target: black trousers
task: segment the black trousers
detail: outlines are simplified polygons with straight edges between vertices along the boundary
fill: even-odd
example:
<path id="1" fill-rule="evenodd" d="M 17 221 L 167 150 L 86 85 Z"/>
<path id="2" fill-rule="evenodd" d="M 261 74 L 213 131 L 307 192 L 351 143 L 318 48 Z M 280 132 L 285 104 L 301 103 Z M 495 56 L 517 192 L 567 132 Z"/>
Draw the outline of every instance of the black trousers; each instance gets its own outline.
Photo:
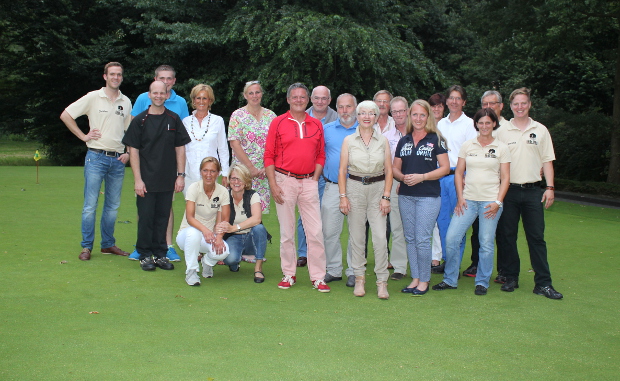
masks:
<path id="1" fill-rule="evenodd" d="M 479 240 L 479 220 L 477 217 L 472 226 L 472 234 L 470 239 L 472 252 L 471 255 L 471 262 L 474 266 L 478 267 L 480 245 Z"/>
<path id="2" fill-rule="evenodd" d="M 517 247 L 518 228 L 521 217 L 529 249 L 531 265 L 535 273 L 534 279 L 536 285 L 544 287 L 552 284 L 547 257 L 547 247 L 544 238 L 545 223 L 544 218 L 544 208 L 541 202 L 543 192 L 539 187 L 523 188 L 511 185 L 504 200 L 503 213 L 499 221 L 496 233 L 496 239 L 498 254 L 498 268 L 503 269 L 503 274 L 508 279 L 518 280 L 520 269 L 520 260 Z"/>
<path id="3" fill-rule="evenodd" d="M 167 252 L 166 233 L 173 196 L 173 191 L 168 192 L 147 192 L 144 197 L 136 196 L 136 202 L 139 220 L 138 224 L 136 249 L 140 255 L 140 260 L 150 256 L 161 258 L 165 257 Z"/>

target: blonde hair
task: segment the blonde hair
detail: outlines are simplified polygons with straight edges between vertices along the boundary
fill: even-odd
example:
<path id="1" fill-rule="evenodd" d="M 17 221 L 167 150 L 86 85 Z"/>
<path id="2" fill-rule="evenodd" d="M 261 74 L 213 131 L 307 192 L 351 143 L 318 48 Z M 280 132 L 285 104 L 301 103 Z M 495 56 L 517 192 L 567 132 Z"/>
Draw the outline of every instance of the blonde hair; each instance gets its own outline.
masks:
<path id="1" fill-rule="evenodd" d="M 203 158 L 200 164 L 200 170 L 202 170 L 207 163 L 214 163 L 216 166 L 218 172 L 221 172 L 221 165 L 217 158 L 211 156 Z"/>
<path id="2" fill-rule="evenodd" d="M 413 124 L 411 118 L 411 113 L 414 106 L 416 105 L 420 106 L 424 108 L 427 114 L 427 121 L 424 130 L 428 133 L 433 133 L 437 135 L 440 143 L 444 142 L 447 148 L 447 141 L 441 133 L 437 127 L 436 121 L 430 105 L 426 100 L 418 99 L 413 101 L 408 111 L 407 118 L 407 133 L 410 134 L 413 132 Z"/>
<path id="3" fill-rule="evenodd" d="M 209 108 L 210 111 L 212 105 L 215 101 L 214 93 L 212 87 L 208 85 L 204 84 L 200 84 L 198 85 L 197 85 L 191 90 L 190 97 L 192 100 L 192 104 L 195 109 L 195 107 L 194 101 L 197 96 L 201 91 L 205 91 L 207 93 L 207 97 L 210 101 L 211 102 Z"/>
<path id="4" fill-rule="evenodd" d="M 246 83 L 243 89 L 243 94 L 247 94 L 248 88 L 254 85 L 258 85 L 260 89 L 261 92 L 264 93 L 262 86 L 258 80 L 254 80 L 256 81 L 252 81 L 246 82 Z"/>
<path id="5" fill-rule="evenodd" d="M 511 93 L 509 98 L 509 102 L 512 103 L 513 99 L 518 95 L 526 95 L 528 99 L 528 101 L 531 101 L 531 95 L 530 97 L 531 91 L 531 90 L 525 87 L 523 87 L 515 90 Z"/>
<path id="6" fill-rule="evenodd" d="M 249 170 L 245 165 L 238 163 L 237 163 L 232 166 L 231 167 L 229 171 L 229 180 L 232 176 L 233 171 L 236 171 L 240 178 L 244 184 L 244 189 L 248 190 L 251 189 L 252 182 L 252 178 Z"/>

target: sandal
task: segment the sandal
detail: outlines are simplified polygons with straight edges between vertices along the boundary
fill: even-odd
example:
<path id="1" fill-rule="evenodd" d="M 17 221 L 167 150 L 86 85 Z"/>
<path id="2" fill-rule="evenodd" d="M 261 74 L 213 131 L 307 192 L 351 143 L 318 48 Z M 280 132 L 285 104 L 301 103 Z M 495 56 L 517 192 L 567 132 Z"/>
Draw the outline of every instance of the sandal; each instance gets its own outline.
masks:
<path id="1" fill-rule="evenodd" d="M 265 279 L 265 277 L 262 271 L 257 271 L 253 273 L 256 274 L 260 274 L 264 277 L 258 277 L 254 276 L 254 282 L 257 283 L 263 283 Z"/>

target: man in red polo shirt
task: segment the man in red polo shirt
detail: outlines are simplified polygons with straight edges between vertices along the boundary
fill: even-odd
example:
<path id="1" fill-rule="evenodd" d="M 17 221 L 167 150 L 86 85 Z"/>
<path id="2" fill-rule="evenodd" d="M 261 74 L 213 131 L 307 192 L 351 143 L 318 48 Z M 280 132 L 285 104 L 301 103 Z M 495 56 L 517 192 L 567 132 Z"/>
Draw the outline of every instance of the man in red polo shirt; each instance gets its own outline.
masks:
<path id="1" fill-rule="evenodd" d="M 308 244 L 308 268 L 313 286 L 321 292 L 329 292 L 330 288 L 324 281 L 326 266 L 318 192 L 318 180 L 325 162 L 323 127 L 320 121 L 310 116 L 305 112 L 309 99 L 309 92 L 307 87 L 299 82 L 288 87 L 287 100 L 290 110 L 272 121 L 267 137 L 264 162 L 272 196 L 275 202 L 280 226 L 280 246 L 281 266 L 284 277 L 277 287 L 288 290 L 296 281 L 295 225 L 296 227 L 295 206 L 299 208 Z"/>

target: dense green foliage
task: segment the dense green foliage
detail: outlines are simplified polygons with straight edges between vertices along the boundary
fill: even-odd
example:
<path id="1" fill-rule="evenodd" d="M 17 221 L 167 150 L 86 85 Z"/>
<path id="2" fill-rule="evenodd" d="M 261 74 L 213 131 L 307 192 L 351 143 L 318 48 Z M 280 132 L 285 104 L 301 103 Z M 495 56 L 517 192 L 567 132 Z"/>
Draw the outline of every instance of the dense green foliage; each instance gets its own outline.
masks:
<path id="1" fill-rule="evenodd" d="M 424 98 L 457 82 L 469 91 L 468 115 L 476 111 L 483 91 L 494 87 L 507 97 L 514 88 L 525 86 L 533 88 L 534 116 L 553 129 L 554 139 L 569 139 L 571 144 L 556 144 L 558 173 L 573 179 L 617 182 L 613 174 L 619 173 L 620 162 L 613 164 L 620 150 L 615 144 L 620 126 L 612 124 L 615 73 L 618 55 L 620 1 L 594 0 L 575 2 L 568 0 L 440 0 L 420 1 L 392 0 L 344 1 L 308 0 L 286 1 L 146 0 L 28 0 L 0 5 L 0 73 L 6 79 L 0 85 L 1 131 L 26 134 L 46 145 L 48 157 L 60 164 L 79 164 L 84 147 L 57 118 L 65 107 L 79 97 L 103 84 L 101 69 L 106 62 L 114 60 L 125 64 L 125 80 L 121 90 L 133 100 L 147 88 L 156 66 L 165 62 L 177 68 L 177 92 L 186 96 L 197 82 L 213 85 L 217 98 L 212 110 L 225 118 L 242 104 L 241 89 L 245 81 L 259 79 L 267 91 L 263 104 L 281 114 L 285 109 L 284 91 L 292 82 L 301 81 L 311 87 L 322 84 L 331 88 L 334 95 L 349 91 L 360 99 L 368 99 L 378 90 L 384 88 L 409 99 Z M 596 129 L 595 137 L 580 135 L 580 128 Z M 593 169 L 575 171 L 576 166 Z M 512 114 L 506 104 L 505 116 Z M 88 121 L 79 120 L 84 129 Z"/>

